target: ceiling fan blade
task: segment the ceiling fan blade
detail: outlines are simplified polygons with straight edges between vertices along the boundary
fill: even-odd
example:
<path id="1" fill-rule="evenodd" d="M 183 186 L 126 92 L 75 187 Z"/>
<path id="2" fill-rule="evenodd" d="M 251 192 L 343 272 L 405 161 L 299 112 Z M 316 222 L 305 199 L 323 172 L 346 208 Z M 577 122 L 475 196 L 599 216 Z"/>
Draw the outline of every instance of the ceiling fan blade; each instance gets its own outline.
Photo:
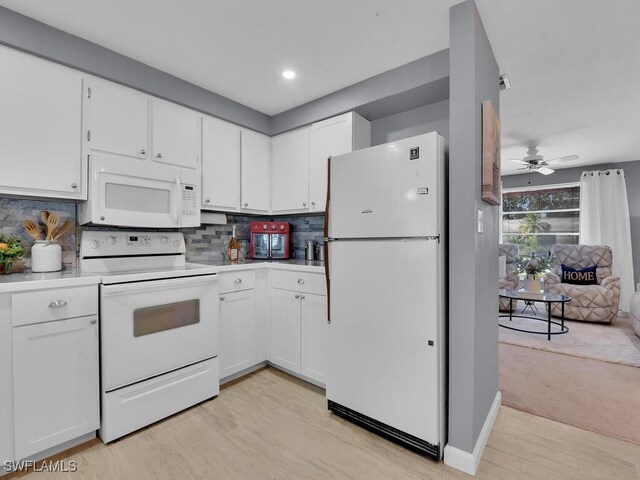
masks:
<path id="1" fill-rule="evenodd" d="M 540 166 L 536 171 L 544 175 L 549 175 L 553 173 L 554 173 L 555 170 L 552 169 L 545 166 Z"/>
<path id="2" fill-rule="evenodd" d="M 529 165 L 529 163 L 520 159 L 515 159 L 511 158 L 510 161 L 521 164 L 525 165 Z"/>
<path id="3" fill-rule="evenodd" d="M 570 156 L 557 157 L 549 160 L 545 160 L 546 163 L 555 162 L 567 161 L 576 160 L 580 158 L 579 155 L 568 155 Z"/>

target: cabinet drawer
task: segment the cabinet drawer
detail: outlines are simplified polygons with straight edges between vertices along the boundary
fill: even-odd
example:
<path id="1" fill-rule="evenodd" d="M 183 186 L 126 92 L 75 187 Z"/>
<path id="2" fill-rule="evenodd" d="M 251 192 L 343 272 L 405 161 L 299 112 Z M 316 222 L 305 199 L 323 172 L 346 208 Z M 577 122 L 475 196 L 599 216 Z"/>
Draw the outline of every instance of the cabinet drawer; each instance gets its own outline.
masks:
<path id="1" fill-rule="evenodd" d="M 271 283 L 272 287 L 321 295 L 326 295 L 326 280 L 324 275 L 316 273 L 312 273 L 278 270 L 271 270 Z"/>
<path id="2" fill-rule="evenodd" d="M 45 289 L 31 292 L 12 294 L 12 326 L 18 326 L 76 317 L 98 314 L 98 292 L 97 285 L 90 286 L 54 289 Z"/>
<path id="3" fill-rule="evenodd" d="M 219 294 L 230 293 L 236 291 L 246 290 L 255 288 L 255 271 L 251 270 L 247 271 L 226 272 L 220 274 L 219 283 Z"/>

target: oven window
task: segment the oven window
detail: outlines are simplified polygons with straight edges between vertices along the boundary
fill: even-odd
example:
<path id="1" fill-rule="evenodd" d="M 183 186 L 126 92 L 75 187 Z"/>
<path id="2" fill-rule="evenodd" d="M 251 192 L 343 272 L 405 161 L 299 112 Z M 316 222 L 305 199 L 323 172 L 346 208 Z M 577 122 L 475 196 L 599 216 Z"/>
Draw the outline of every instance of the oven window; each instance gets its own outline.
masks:
<path id="1" fill-rule="evenodd" d="M 170 213 L 171 192 L 169 188 L 165 189 L 151 188 L 139 186 L 116 183 L 105 183 L 105 206 L 111 209 L 151 213 Z"/>
<path id="2" fill-rule="evenodd" d="M 138 337 L 194 324 L 199 323 L 200 319 L 199 308 L 199 299 L 157 306 L 143 308 L 135 310 L 133 314 L 134 337 Z"/>

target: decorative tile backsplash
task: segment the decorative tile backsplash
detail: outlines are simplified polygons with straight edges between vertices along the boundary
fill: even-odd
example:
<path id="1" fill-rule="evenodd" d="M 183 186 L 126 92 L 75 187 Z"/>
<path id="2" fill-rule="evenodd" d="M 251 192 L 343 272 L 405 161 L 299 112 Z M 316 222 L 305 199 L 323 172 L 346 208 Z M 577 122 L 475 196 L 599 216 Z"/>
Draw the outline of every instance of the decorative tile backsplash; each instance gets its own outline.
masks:
<path id="1" fill-rule="evenodd" d="M 6 236 L 12 236 L 20 240 L 25 249 L 24 262 L 24 267 L 29 268 L 31 264 L 31 247 L 35 241 L 24 232 L 23 221 L 29 219 L 37 223 L 44 232 L 44 225 L 40 218 L 40 212 L 44 210 L 58 213 L 61 218 L 61 224 L 68 220 L 74 221 L 74 228 L 59 240 L 62 248 L 62 262 L 66 268 L 75 266 L 77 261 L 76 248 L 76 204 L 68 202 L 63 202 L 19 199 L 0 197 L 0 232 Z M 13 265 L 16 271 L 20 271 L 21 267 L 17 262 Z"/>
<path id="2" fill-rule="evenodd" d="M 245 241 L 248 253 L 250 237 L 250 222 L 255 221 L 275 221 L 288 222 L 290 226 L 292 250 L 297 258 L 304 258 L 305 241 L 312 240 L 320 244 L 323 240 L 324 214 L 279 216 L 228 215 L 226 225 L 203 225 L 198 228 L 190 228 L 182 229 L 185 236 L 187 261 L 193 262 L 217 260 L 222 260 L 232 233 L 232 227 L 236 224 L 236 234 L 239 241 Z M 57 201 L 46 201 L 0 197 L 0 230 L 4 235 L 17 237 L 25 247 L 24 266 L 29 269 L 31 262 L 31 247 L 34 242 L 25 232 L 22 224 L 24 220 L 30 219 L 42 226 L 39 213 L 44 210 L 60 213 L 61 223 L 68 219 L 74 222 L 74 228 L 60 240 L 65 268 L 77 265 L 78 235 L 85 229 L 105 229 L 105 227 L 77 227 L 76 203 Z M 16 263 L 17 270 L 21 267 Z"/>

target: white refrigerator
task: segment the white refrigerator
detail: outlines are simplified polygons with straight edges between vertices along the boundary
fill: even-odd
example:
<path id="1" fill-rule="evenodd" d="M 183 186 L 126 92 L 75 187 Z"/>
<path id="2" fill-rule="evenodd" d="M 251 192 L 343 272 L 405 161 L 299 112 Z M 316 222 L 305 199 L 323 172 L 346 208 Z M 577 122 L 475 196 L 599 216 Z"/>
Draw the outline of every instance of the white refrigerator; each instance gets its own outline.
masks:
<path id="1" fill-rule="evenodd" d="M 330 343 L 327 383 L 328 408 L 333 412 L 423 454 L 441 459 L 446 437 L 446 272 L 446 141 L 436 132 L 421 135 L 331 158 L 329 162 L 329 185 L 326 245 Z"/>

